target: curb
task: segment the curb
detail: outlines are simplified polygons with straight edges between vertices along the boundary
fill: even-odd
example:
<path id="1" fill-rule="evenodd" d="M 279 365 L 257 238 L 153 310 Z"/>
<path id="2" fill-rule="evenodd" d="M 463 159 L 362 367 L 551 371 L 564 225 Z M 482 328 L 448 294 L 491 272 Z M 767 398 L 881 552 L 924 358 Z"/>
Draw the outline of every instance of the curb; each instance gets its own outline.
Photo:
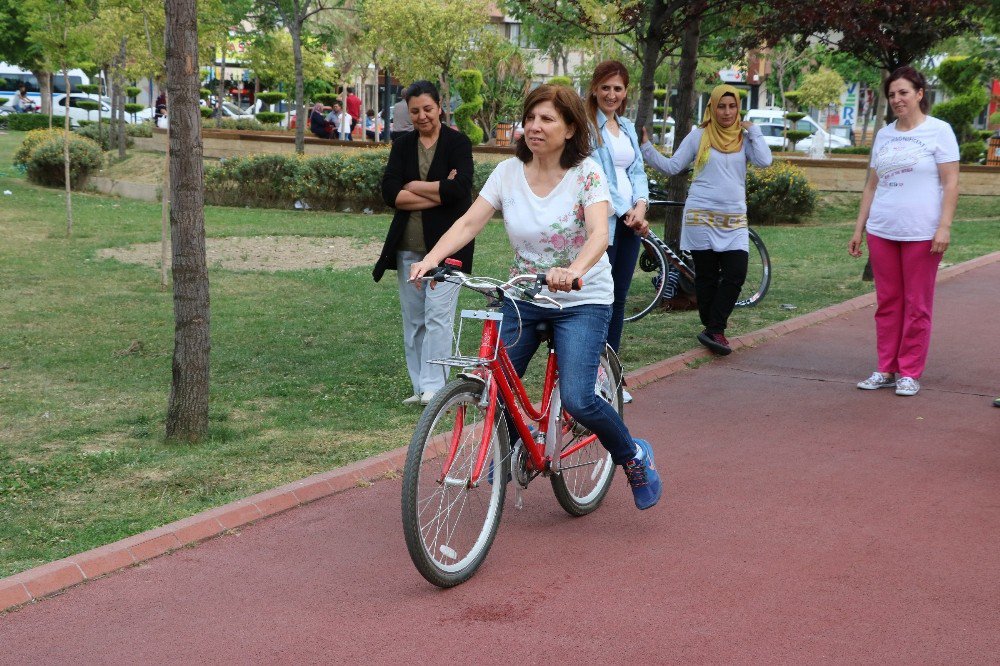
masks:
<path id="1" fill-rule="evenodd" d="M 33 568 L 0 580 L 0 613 L 56 593 L 78 584 L 220 535 L 259 520 L 398 472 L 405 461 L 407 447 L 402 447 L 328 472 L 320 473 L 95 549 Z M 870 293 L 730 339 L 733 350 L 747 348 L 794 331 L 874 305 L 875 295 Z M 689 368 L 691 363 L 701 358 L 715 358 L 707 349 L 694 349 L 637 370 L 626 375 L 631 387 L 641 387 Z M 1000 260 L 1000 251 L 942 269 L 938 275 L 938 283 Z"/>

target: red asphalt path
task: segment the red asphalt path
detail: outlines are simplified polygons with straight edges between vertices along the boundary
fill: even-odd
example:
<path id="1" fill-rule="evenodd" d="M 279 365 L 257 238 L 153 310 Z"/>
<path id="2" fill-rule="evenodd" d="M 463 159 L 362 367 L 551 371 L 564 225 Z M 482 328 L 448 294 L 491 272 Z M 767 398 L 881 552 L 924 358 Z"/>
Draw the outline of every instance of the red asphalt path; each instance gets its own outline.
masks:
<path id="1" fill-rule="evenodd" d="M 560 510 L 545 480 L 538 478 L 524 494 L 524 510 L 517 511 L 510 493 L 497 542 L 476 578 L 446 592 L 424 583 L 406 556 L 399 515 L 400 481 L 392 479 L 327 497 L 198 545 L 150 560 L 0 616 L 0 664 L 67 663 L 337 663 L 512 662 L 885 663 L 998 663 L 1000 652 L 1000 410 L 990 405 L 1000 388 L 1000 263 L 993 260 L 939 284 L 929 364 L 918 397 L 902 398 L 887 390 L 860 392 L 853 384 L 874 369 L 873 307 L 864 307 L 637 389 L 626 418 L 634 434 L 651 440 L 666 483 L 664 499 L 651 511 L 636 512 L 621 474 L 600 511 L 574 520 Z"/>

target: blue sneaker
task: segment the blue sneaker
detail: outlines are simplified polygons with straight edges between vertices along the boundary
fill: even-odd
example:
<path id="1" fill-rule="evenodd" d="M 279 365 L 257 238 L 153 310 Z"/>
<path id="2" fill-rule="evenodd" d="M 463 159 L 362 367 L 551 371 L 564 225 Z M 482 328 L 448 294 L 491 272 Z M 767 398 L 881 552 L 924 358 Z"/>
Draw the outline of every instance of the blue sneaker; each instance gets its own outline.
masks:
<path id="1" fill-rule="evenodd" d="M 634 495 L 635 503 L 638 509 L 643 510 L 650 508 L 658 502 L 662 494 L 662 483 L 659 475 L 655 468 L 652 447 L 645 439 L 634 439 L 635 444 L 641 448 L 645 456 L 641 459 L 634 458 L 626 463 L 623 468 Z"/>

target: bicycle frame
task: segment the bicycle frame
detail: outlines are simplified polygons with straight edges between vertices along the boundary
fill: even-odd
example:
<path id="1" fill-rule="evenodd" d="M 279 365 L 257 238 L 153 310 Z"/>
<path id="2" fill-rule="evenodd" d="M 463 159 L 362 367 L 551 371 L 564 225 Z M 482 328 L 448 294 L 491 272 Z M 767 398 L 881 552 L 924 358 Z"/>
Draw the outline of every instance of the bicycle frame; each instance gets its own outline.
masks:
<path id="1" fill-rule="evenodd" d="M 487 410 L 484 431 L 471 476 L 468 482 L 470 487 L 477 486 L 481 478 L 497 414 L 498 396 L 502 398 L 528 455 L 531 468 L 540 472 L 558 472 L 560 460 L 593 443 L 597 438 L 593 433 L 556 455 L 557 437 L 561 437 L 568 430 L 559 400 L 559 414 L 552 414 L 553 400 L 558 376 L 556 350 L 550 345 L 545 372 L 541 405 L 538 409 L 532 404 L 524 385 L 514 368 L 499 334 L 502 316 L 476 316 L 484 320 L 479 352 L 479 364 L 475 369 L 463 374 L 483 382 Z M 445 482 L 461 441 L 465 415 L 463 406 L 457 412 L 448 453 L 438 483 Z M 529 428 L 528 421 L 538 424 L 538 441 Z"/>

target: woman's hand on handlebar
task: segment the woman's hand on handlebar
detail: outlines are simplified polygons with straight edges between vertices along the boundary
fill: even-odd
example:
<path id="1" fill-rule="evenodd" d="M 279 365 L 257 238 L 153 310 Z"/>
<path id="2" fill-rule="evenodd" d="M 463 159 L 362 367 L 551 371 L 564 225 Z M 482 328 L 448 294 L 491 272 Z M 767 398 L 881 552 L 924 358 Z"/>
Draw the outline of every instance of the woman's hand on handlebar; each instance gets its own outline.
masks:
<path id="1" fill-rule="evenodd" d="M 567 292 L 571 291 L 574 281 L 580 279 L 580 275 L 574 271 L 567 268 L 553 267 L 548 270 L 546 274 L 546 282 L 550 292 L 555 292 L 562 291 Z"/>
<path id="2" fill-rule="evenodd" d="M 422 289 L 422 282 L 421 278 L 429 271 L 438 267 L 437 263 L 425 260 L 422 260 L 411 264 L 410 269 L 409 281 L 414 283 L 417 289 Z M 431 281 L 431 288 L 435 288 L 435 283 Z"/>

